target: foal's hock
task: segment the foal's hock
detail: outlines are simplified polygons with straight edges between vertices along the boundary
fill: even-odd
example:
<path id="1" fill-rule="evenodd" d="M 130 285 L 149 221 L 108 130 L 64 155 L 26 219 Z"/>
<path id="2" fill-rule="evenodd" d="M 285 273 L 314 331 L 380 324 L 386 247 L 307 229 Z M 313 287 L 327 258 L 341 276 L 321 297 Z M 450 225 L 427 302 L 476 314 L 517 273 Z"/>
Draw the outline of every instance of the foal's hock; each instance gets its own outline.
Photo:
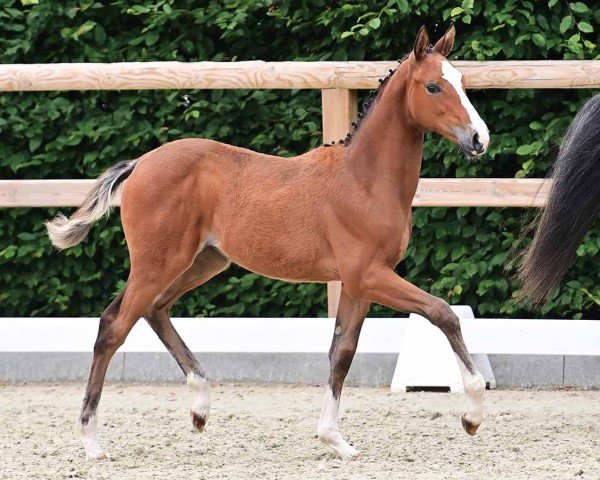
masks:
<path id="1" fill-rule="evenodd" d="M 394 270 L 406 251 L 411 231 L 411 205 L 418 183 L 425 131 L 435 131 L 455 142 L 469 156 L 481 155 L 488 148 L 488 129 L 465 95 L 460 74 L 446 58 L 452 47 L 456 30 L 452 26 L 433 47 L 424 28 L 419 31 L 412 53 L 382 82 L 361 122 L 342 144 L 320 147 L 295 158 L 283 159 L 204 139 L 188 139 L 171 142 L 133 161 L 116 164 L 100 177 L 88 197 L 70 219 L 60 216 L 48 223 L 49 236 L 59 249 L 75 245 L 85 237 L 92 223 L 105 214 L 118 187 L 123 186 L 121 216 L 131 260 L 131 271 L 125 288 L 102 314 L 91 368 L 79 420 L 82 439 L 89 459 L 102 459 L 108 456 L 98 442 L 96 413 L 109 361 L 140 317 L 145 318 L 179 364 L 197 398 L 190 411 L 194 426 L 202 431 L 209 415 L 210 397 L 207 375 L 175 330 L 168 315 L 172 305 L 181 295 L 211 279 L 233 262 L 262 275 L 285 280 L 319 282 L 341 280 L 343 285 L 330 354 L 330 375 L 317 431 L 319 438 L 343 458 L 355 457 L 357 450 L 343 439 L 336 425 L 341 389 L 355 352 L 362 325 L 372 301 L 400 311 L 422 314 L 443 331 L 457 356 L 469 402 L 461 420 L 467 433 L 474 434 L 482 420 L 483 379 L 476 369 L 462 339 L 459 321 L 447 304 L 399 277 Z"/>

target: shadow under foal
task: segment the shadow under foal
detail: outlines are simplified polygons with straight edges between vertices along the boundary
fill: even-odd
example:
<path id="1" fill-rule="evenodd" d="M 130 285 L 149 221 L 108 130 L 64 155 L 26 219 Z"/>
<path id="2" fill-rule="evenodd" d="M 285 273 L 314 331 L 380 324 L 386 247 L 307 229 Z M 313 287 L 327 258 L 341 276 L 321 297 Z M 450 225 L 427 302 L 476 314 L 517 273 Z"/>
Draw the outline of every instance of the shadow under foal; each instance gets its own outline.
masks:
<path id="1" fill-rule="evenodd" d="M 425 292 L 398 276 L 393 270 L 405 254 L 411 231 L 411 204 L 418 184 L 425 131 L 436 131 L 460 146 L 467 156 L 481 155 L 489 143 L 488 129 L 465 95 L 461 75 L 446 58 L 454 43 L 454 26 L 432 47 L 427 32 L 421 27 L 411 54 L 381 83 L 373 102 L 352 137 L 338 145 L 319 147 L 298 157 L 283 159 L 204 139 L 187 139 L 171 142 L 132 161 L 121 162 L 103 173 L 79 209 L 68 219 L 62 215 L 47 223 L 49 236 L 56 247 L 65 249 L 82 241 L 94 222 L 106 214 L 119 185 L 123 183 L 121 217 L 131 259 L 130 273 L 125 289 L 103 312 L 79 420 L 80 429 L 87 456 L 92 459 L 108 458 L 98 441 L 96 413 L 109 361 L 140 317 L 145 318 L 179 364 L 196 399 L 190 411 L 194 426 L 201 431 L 208 417 L 210 402 L 209 384 L 205 372 L 175 330 L 168 315 L 172 305 L 184 293 L 199 286 L 227 268 L 232 261 L 260 275 L 292 281 L 323 282 L 341 280 L 343 286 L 330 353 L 330 375 L 317 431 L 319 438 L 344 459 L 359 453 L 339 433 L 337 421 L 341 389 L 356 349 L 363 321 L 373 301 L 402 312 L 421 314 L 444 332 L 456 355 L 469 401 L 461 423 L 472 436 L 482 421 L 483 379 L 476 369 L 462 339 L 459 321 L 446 302 Z"/>

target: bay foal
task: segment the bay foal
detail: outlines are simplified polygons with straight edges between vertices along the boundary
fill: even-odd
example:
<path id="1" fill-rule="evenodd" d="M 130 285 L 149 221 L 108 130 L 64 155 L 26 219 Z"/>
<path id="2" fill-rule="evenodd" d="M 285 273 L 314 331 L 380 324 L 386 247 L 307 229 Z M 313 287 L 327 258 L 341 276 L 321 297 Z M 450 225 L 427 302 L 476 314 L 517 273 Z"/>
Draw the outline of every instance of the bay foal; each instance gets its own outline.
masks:
<path id="1" fill-rule="evenodd" d="M 61 214 L 47 225 L 51 240 L 59 249 L 73 246 L 83 239 L 93 223 L 106 213 L 118 186 L 123 182 L 121 216 L 132 264 L 126 287 L 101 316 L 92 364 L 79 419 L 82 439 L 89 459 L 106 459 L 97 437 L 97 411 L 108 362 L 141 316 L 146 319 L 179 364 L 197 398 L 191 409 L 192 424 L 201 431 L 209 415 L 210 397 L 207 375 L 174 329 L 168 314 L 172 305 L 184 293 L 200 285 L 228 267 L 232 261 L 252 271 L 273 278 L 295 281 L 323 282 L 341 280 L 343 286 L 330 353 L 330 375 L 318 429 L 318 437 L 344 459 L 359 453 L 339 433 L 337 421 L 341 389 L 356 349 L 363 321 L 373 301 L 399 311 L 420 313 L 446 334 L 460 366 L 469 403 L 461 421 L 468 434 L 474 434 L 481 422 L 484 381 L 476 369 L 462 339 L 458 318 L 444 301 L 425 292 L 395 274 L 394 269 L 405 253 L 411 232 L 411 205 L 419 178 L 425 132 L 434 130 L 459 145 L 469 157 L 485 152 L 489 139 L 487 128 L 465 95 L 460 74 L 446 59 L 456 35 L 453 27 L 432 47 L 424 27 L 419 31 L 411 55 L 383 82 L 354 136 L 343 144 L 321 147 L 295 158 L 283 159 L 204 139 L 188 139 L 171 142 L 135 160 L 119 163 L 103 173 L 80 208 L 68 219 Z"/>

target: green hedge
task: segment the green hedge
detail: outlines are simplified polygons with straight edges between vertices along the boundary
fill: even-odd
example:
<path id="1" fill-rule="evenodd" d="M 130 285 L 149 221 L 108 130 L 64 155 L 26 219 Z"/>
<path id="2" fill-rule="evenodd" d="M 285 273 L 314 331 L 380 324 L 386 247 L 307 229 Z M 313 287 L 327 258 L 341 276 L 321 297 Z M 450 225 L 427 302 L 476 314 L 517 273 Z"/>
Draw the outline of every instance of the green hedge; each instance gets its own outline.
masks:
<path id="1" fill-rule="evenodd" d="M 384 60 L 400 58 L 409 51 L 420 24 L 429 24 L 432 36 L 441 35 L 450 20 L 456 22 L 458 33 L 454 59 L 597 59 L 599 12 L 579 2 L 406 1 L 340 3 L 303 0 L 275 2 L 249 1 L 142 1 L 129 8 L 125 2 L 5 0 L 0 5 L 0 62 L 7 63 L 101 62 L 173 60 L 185 61 L 288 60 Z M 166 91 L 7 93 L 0 95 L 0 179 L 93 178 L 116 161 L 136 157 L 166 141 L 188 136 L 206 137 L 288 157 L 321 144 L 319 91 L 213 91 Z M 522 210 L 482 208 L 424 208 L 415 210 L 414 236 L 406 261 L 409 280 L 453 303 L 472 304 L 479 315 L 584 317 L 599 316 L 600 229 L 596 226 L 580 249 L 577 261 L 550 306 L 541 312 L 524 312 L 510 301 L 515 286 L 507 253 L 514 248 L 525 216 Z M 56 209 L 5 209 L 0 212 L 0 316 L 98 315 L 125 282 L 129 262 L 117 214 L 98 224 L 84 244 L 61 253 L 52 250 L 41 223 L 55 213 Z M 561 137 L 580 104 L 593 93 L 588 90 L 490 90 L 470 93 L 474 102 L 493 133 L 490 154 L 473 163 L 463 157 L 446 141 L 431 135 L 425 150 L 423 177 L 544 177 Z M 325 287 L 319 284 L 293 285 L 261 278 L 235 267 L 189 295 L 175 307 L 174 315 L 316 316 L 325 313 Z M 378 314 L 389 314 L 379 307 Z"/>

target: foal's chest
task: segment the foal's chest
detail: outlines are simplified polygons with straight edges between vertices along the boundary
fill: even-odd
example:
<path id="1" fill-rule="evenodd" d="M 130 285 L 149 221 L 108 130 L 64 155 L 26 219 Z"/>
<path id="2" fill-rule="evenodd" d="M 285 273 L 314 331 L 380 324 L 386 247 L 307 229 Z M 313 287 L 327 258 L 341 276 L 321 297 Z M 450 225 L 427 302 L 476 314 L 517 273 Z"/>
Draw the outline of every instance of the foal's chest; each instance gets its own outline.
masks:
<path id="1" fill-rule="evenodd" d="M 386 264 L 391 267 L 395 267 L 402 259 L 408 247 L 412 231 L 412 216 L 410 212 L 406 216 L 400 215 L 393 226 L 379 229 L 379 240 L 381 247 L 381 253 Z"/>

